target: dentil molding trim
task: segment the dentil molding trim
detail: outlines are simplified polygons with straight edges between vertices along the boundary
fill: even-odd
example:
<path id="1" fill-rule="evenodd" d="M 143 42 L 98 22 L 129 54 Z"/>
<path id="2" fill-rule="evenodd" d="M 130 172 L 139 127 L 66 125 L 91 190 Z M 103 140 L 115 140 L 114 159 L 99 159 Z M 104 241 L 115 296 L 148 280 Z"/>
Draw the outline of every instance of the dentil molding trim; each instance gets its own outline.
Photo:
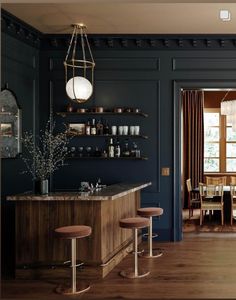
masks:
<path id="1" fill-rule="evenodd" d="M 93 34 L 88 36 L 91 47 L 99 50 L 110 49 L 118 50 L 121 49 L 151 50 L 155 49 L 162 50 L 168 49 L 171 50 L 184 50 L 199 49 L 204 50 L 211 49 L 218 50 L 216 49 L 233 50 L 236 48 L 236 35 L 182 35 L 173 34 L 175 35 L 149 35 L 151 34 L 143 35 L 96 35 Z M 24 22 L 2 9 L 1 11 L 2 31 L 3 31 L 37 48 L 48 50 L 64 50 L 68 48 L 71 35 L 69 34 L 44 34 Z"/>

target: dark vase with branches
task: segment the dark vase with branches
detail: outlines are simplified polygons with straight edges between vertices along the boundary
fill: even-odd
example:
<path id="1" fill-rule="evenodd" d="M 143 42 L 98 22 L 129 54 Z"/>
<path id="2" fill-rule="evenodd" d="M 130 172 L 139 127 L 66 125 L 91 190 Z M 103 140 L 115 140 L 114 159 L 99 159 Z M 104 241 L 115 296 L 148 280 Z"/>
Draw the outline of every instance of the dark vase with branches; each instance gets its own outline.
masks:
<path id="1" fill-rule="evenodd" d="M 35 182 L 35 192 L 41 194 L 48 194 L 48 180 L 53 173 L 61 167 L 65 165 L 64 162 L 69 152 L 67 147 L 70 141 L 71 137 L 68 136 L 66 131 L 58 133 L 54 133 L 55 129 L 55 122 L 51 122 L 51 117 L 47 123 L 44 131 L 40 130 L 39 135 L 35 137 L 31 132 L 25 132 L 22 139 L 22 143 L 24 147 L 24 155 L 21 156 L 26 166 L 27 170 L 22 173 L 30 174 Z"/>

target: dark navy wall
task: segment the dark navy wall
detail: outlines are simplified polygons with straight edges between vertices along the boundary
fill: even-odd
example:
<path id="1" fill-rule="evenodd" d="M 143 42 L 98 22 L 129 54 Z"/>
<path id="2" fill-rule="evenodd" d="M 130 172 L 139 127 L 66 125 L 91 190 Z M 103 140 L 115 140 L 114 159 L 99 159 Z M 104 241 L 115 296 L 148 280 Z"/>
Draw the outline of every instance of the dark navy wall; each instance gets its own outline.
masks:
<path id="1" fill-rule="evenodd" d="M 121 106 L 138 107 L 148 114 L 148 118 L 139 117 L 111 116 L 106 118 L 110 124 L 125 125 L 140 124 L 142 133 L 150 137 L 146 140 L 136 140 L 143 152 L 150 159 L 146 161 L 78 160 L 68 160 L 68 165 L 56 172 L 52 178 L 52 189 L 76 189 L 82 180 L 95 181 L 99 176 L 103 183 L 109 184 L 122 181 L 152 181 L 152 186 L 142 191 L 142 206 L 154 206 L 158 205 L 164 208 L 164 214 L 161 218 L 154 221 L 154 227 L 159 233 L 159 240 L 181 240 L 182 236 L 181 219 L 181 144 L 180 125 L 181 115 L 180 88 L 185 87 L 218 87 L 230 87 L 235 77 L 236 65 L 235 36 L 91 36 L 90 40 L 96 64 L 95 75 L 95 87 L 92 99 L 87 102 L 86 106 L 97 106 L 116 107 Z M 2 62 L 6 61 L 6 66 L 2 68 L 3 76 L 3 84 L 7 80 L 11 89 L 16 93 L 23 110 L 23 129 L 34 129 L 37 123 L 42 127 L 52 108 L 59 129 L 64 121 L 81 122 L 88 117 L 67 119 L 56 116 L 56 112 L 64 110 L 68 102 L 65 92 L 63 62 L 68 44 L 68 36 L 40 36 L 41 45 L 38 51 L 37 44 L 32 46 L 21 41 L 21 34 L 17 35 L 17 31 L 10 26 L 7 30 L 7 35 L 2 34 L 2 38 L 6 40 L 5 46 L 7 50 L 2 52 Z M 5 206 L 4 213 L 9 222 L 3 221 L 3 233 L 11 221 L 11 245 L 8 240 L 6 244 L 8 251 L 12 248 L 12 254 L 8 260 L 8 265 L 12 265 L 14 249 L 14 234 L 13 230 L 14 218 L 14 206 L 4 202 L 4 195 L 26 191 L 33 184 L 19 173 L 23 163 L 18 159 L 2 160 L 2 200 Z M 71 145 L 105 145 L 105 139 L 96 138 L 88 138 L 74 139 Z M 170 167 L 170 176 L 161 176 L 161 167 Z M 9 33 L 9 29 L 15 32 L 14 37 Z M 7 237 L 3 234 L 4 243 Z M 2 259 L 7 259 L 5 254 Z"/>
<path id="2" fill-rule="evenodd" d="M 195 50 L 193 46 L 191 50 L 183 49 L 177 45 L 171 49 L 152 49 L 152 47 L 134 47 L 133 38 L 128 38 L 129 47 L 122 47 L 118 45 L 119 37 L 114 37 L 113 41 L 118 44 L 112 48 L 104 46 L 100 48 L 93 44 L 93 54 L 96 62 L 95 79 L 95 88 L 93 98 L 87 102 L 86 106 L 103 106 L 107 107 L 122 106 L 140 107 L 145 112 L 149 114 L 148 118 L 109 117 L 109 123 L 122 124 L 139 124 L 143 133 L 149 136 L 148 140 L 137 141 L 143 151 L 148 157 L 148 161 L 134 161 L 74 160 L 68 161 L 68 165 L 56 173 L 54 177 L 54 188 L 77 188 L 82 180 L 94 181 L 99 177 L 107 184 L 122 181 L 152 181 L 152 186 L 142 191 L 142 206 L 154 206 L 159 205 L 164 208 L 164 215 L 159 219 L 154 219 L 154 228 L 160 232 L 159 239 L 166 240 L 178 240 L 182 239 L 181 214 L 181 166 L 180 161 L 181 145 L 180 134 L 181 106 L 179 92 L 174 89 L 174 84 L 184 80 L 190 83 L 188 87 L 201 80 L 203 85 L 218 80 L 224 80 L 227 87 L 227 80 L 233 79 L 236 66 L 235 51 L 228 49 L 208 49 L 203 40 L 199 41 L 200 49 Z M 69 102 L 66 96 L 64 78 L 63 61 L 66 49 L 65 44 L 59 38 L 57 43 L 50 46 L 45 41 L 41 54 L 43 69 L 43 84 L 45 91 L 44 99 L 45 103 L 51 102 L 54 112 L 63 111 Z M 101 138 L 78 138 L 73 141 L 72 146 L 101 144 Z M 57 123 L 68 121 L 80 122 L 88 119 L 77 116 L 65 119 L 56 116 Z M 161 176 L 161 167 L 170 167 L 170 177 Z M 47 98 L 49 86 L 51 91 L 51 98 Z M 218 43 L 218 48 L 222 47 Z"/>
<path id="3" fill-rule="evenodd" d="M 7 84 L 9 89 L 13 91 L 17 97 L 18 103 L 22 110 L 22 131 L 28 131 L 37 132 L 39 111 L 38 110 L 39 80 L 39 50 L 36 48 L 8 34 L 1 32 L 1 85 L 2 89 Z M 20 174 L 25 168 L 23 161 L 19 158 L 3 159 L 1 161 L 1 230 L 2 246 L 1 250 L 2 272 L 6 277 L 14 274 L 14 261 L 15 251 L 14 238 L 15 218 L 14 203 L 6 202 L 6 195 L 21 193 L 32 189 L 33 183 L 30 176 Z"/>

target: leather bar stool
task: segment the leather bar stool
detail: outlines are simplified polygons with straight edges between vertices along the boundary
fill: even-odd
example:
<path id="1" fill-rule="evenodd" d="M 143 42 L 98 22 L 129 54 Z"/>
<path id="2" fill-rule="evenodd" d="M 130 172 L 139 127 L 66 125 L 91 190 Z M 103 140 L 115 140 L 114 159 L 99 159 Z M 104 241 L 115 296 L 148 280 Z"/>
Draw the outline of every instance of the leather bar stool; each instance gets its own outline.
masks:
<path id="1" fill-rule="evenodd" d="M 150 225 L 148 229 L 148 251 L 144 251 L 141 255 L 147 258 L 153 258 L 160 257 L 163 253 L 159 250 L 161 249 L 153 250 L 152 245 L 152 238 L 156 237 L 158 235 L 153 234 L 152 231 L 152 218 L 155 216 L 161 216 L 163 213 L 163 209 L 158 207 L 148 207 L 146 208 L 140 208 L 137 210 L 137 214 L 142 217 L 149 218 L 150 222 Z"/>
<path id="2" fill-rule="evenodd" d="M 62 227 L 55 229 L 55 233 L 57 237 L 64 239 L 70 239 L 71 241 L 71 286 L 61 286 L 55 289 L 58 293 L 66 295 L 77 294 L 87 291 L 90 287 L 91 286 L 82 282 L 77 283 L 76 280 L 76 266 L 77 268 L 76 261 L 76 239 L 81 238 L 87 237 L 87 236 L 91 235 L 92 230 L 91 227 L 83 225 L 74 225 L 72 226 L 68 226 Z"/>
<path id="3" fill-rule="evenodd" d="M 143 270 L 139 270 L 138 265 L 138 229 L 144 228 L 149 226 L 149 219 L 141 217 L 132 217 L 134 218 L 129 218 L 121 219 L 119 223 L 120 223 L 120 227 L 127 229 L 132 229 L 133 231 L 133 243 L 134 263 L 134 269 L 129 269 L 126 271 L 122 271 L 121 270 L 120 275 L 127 278 L 138 278 L 143 277 L 149 275 L 150 272 L 148 271 Z"/>

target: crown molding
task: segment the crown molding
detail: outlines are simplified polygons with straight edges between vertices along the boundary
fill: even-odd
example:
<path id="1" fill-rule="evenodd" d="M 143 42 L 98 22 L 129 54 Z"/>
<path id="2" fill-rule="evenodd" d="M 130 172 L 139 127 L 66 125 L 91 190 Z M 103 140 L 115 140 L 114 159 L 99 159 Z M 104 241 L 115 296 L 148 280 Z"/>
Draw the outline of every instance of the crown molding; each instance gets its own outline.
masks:
<path id="1" fill-rule="evenodd" d="M 167 49 L 172 50 L 194 50 L 198 49 L 202 50 L 215 49 L 234 50 L 236 47 L 236 35 L 90 35 L 88 36 L 91 47 L 97 50 L 114 49 L 114 50 L 125 49 L 156 50 L 154 49 L 163 50 Z M 44 34 L 42 40 L 42 49 L 48 50 L 52 49 L 57 50 L 55 49 L 62 50 L 67 49 L 70 35 L 54 35 Z"/>
<path id="2" fill-rule="evenodd" d="M 184 35 L 170 34 L 163 35 L 159 34 L 156 35 L 150 34 L 143 35 L 139 34 L 126 35 L 110 34 L 105 35 L 101 34 L 92 34 L 88 36 L 91 48 L 98 50 L 104 50 L 108 49 L 113 50 L 120 50 L 124 49 L 131 50 L 194 50 L 235 50 L 236 46 L 236 35 L 202 35 L 192 35 L 188 34 Z M 6 11 L 1 9 L 2 30 L 12 36 L 37 48 L 44 50 L 66 50 L 69 44 L 71 35 L 69 34 L 44 34 L 22 21 Z"/>
<path id="3" fill-rule="evenodd" d="M 41 43 L 42 33 L 38 31 L 34 28 L 24 22 L 13 15 L 2 9 L 1 10 L 1 28 L 2 32 L 4 32 L 22 41 L 36 48 L 39 48 Z"/>

